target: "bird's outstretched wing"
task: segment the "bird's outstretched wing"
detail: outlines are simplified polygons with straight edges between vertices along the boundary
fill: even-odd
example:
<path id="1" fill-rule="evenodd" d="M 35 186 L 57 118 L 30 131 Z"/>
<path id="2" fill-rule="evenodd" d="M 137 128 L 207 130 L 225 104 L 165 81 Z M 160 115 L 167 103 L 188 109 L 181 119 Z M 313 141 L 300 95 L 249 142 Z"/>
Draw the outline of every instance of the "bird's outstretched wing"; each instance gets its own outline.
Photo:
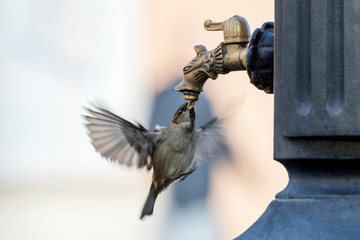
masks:
<path id="1" fill-rule="evenodd" d="M 213 156 L 215 152 L 223 147 L 225 139 L 222 133 L 221 123 L 223 122 L 223 119 L 213 118 L 207 123 L 201 126 L 197 127 L 197 141 L 195 154 L 194 159 L 194 161 L 200 160 L 204 160 L 211 156 Z"/>
<path id="2" fill-rule="evenodd" d="M 86 108 L 90 116 L 84 116 L 88 123 L 86 126 L 89 131 L 89 136 L 95 149 L 104 157 L 113 161 L 130 166 L 135 165 L 140 168 L 146 166 L 149 171 L 152 166 L 152 161 L 151 157 L 154 150 L 152 139 L 157 133 L 154 131 L 148 131 L 141 124 L 136 125 L 120 117 L 103 107 L 99 107 L 95 106 L 95 110 Z"/>

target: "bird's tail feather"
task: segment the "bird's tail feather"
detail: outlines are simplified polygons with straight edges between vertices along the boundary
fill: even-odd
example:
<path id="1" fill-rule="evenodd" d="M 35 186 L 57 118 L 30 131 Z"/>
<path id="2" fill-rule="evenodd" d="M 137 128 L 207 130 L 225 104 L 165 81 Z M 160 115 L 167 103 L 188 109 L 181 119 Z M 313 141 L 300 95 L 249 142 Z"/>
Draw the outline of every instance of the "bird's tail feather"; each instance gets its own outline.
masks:
<path id="1" fill-rule="evenodd" d="M 155 201 L 159 192 L 155 188 L 153 184 L 152 184 L 147 198 L 142 211 L 140 219 L 147 215 L 151 215 L 153 213 L 153 209 L 154 207 Z"/>

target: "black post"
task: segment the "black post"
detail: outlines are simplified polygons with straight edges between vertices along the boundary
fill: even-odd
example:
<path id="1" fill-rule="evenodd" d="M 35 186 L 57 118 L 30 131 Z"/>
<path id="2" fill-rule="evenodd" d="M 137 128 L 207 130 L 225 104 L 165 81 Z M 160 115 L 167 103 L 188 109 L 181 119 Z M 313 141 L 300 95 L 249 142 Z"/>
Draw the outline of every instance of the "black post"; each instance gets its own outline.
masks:
<path id="1" fill-rule="evenodd" d="M 237 239 L 292 240 L 302 239 L 321 240 L 360 239 L 360 66 L 360 0 L 276 0 L 275 41 L 275 132 L 274 156 L 276 160 L 284 164 L 289 173 L 290 180 L 287 188 L 278 195 L 258 221 Z"/>

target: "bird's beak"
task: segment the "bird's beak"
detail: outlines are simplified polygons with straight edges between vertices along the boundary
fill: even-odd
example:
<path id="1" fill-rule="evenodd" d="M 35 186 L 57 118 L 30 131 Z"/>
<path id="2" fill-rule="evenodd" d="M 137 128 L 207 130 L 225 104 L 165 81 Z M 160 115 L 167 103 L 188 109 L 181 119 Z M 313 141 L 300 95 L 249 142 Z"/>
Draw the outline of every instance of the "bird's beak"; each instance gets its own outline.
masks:
<path id="1" fill-rule="evenodd" d="M 192 102 L 188 103 L 187 108 L 189 110 L 193 109 L 195 104 L 195 101 L 190 101 Z"/>

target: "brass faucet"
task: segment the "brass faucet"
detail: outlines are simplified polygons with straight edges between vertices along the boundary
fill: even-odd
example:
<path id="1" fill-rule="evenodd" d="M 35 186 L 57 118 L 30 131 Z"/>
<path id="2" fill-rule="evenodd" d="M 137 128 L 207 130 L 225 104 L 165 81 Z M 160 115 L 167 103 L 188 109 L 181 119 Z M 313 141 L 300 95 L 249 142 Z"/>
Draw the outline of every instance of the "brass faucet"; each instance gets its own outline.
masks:
<path id="1" fill-rule="evenodd" d="M 203 45 L 196 45 L 194 48 L 197 55 L 183 68 L 184 77 L 183 81 L 175 87 L 175 90 L 183 93 L 184 100 L 198 100 L 199 95 L 203 90 L 203 86 L 208 78 L 215 80 L 218 76 L 218 74 L 226 74 L 232 71 L 247 70 L 250 77 L 252 79 L 251 74 L 247 66 L 248 45 L 250 38 L 250 31 L 248 23 L 245 18 L 236 15 L 223 22 L 213 22 L 210 20 L 206 20 L 204 24 L 205 29 L 209 31 L 223 31 L 224 35 L 224 42 L 221 42 L 217 47 L 210 51 Z M 265 88 L 254 83 L 258 88 L 270 93 L 272 92 L 272 85 L 271 89 L 267 87 Z M 261 29 L 256 29 L 252 38 L 254 38 L 255 33 L 261 32 Z M 273 50 L 273 41 L 272 43 L 272 52 Z M 265 23 L 263 26 L 270 23 Z"/>

